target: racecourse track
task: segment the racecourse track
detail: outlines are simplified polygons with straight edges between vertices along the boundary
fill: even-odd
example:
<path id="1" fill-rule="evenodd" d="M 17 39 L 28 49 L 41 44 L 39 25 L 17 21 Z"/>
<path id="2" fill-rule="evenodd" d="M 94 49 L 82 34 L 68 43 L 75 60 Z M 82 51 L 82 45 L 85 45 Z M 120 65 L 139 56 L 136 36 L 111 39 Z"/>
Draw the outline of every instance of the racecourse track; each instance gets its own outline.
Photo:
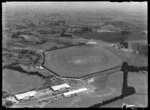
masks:
<path id="1" fill-rule="evenodd" d="M 101 45 L 87 46 L 86 45 L 82 46 L 70 47 L 68 48 L 51 51 L 49 51 L 45 53 L 45 61 L 44 66 L 55 73 L 59 75 L 57 76 L 68 77 L 74 77 L 79 78 L 93 73 L 102 71 L 113 68 L 119 66 L 121 66 L 122 62 L 122 59 L 106 48 L 104 47 L 106 46 Z"/>

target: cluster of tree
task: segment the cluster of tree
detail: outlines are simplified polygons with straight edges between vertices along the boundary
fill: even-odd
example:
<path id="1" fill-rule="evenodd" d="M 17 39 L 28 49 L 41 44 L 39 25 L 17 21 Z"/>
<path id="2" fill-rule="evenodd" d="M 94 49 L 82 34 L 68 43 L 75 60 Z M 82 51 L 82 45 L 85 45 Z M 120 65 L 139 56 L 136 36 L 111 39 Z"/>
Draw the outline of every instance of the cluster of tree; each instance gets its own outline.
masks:
<path id="1" fill-rule="evenodd" d="M 110 103 L 119 99 L 121 98 L 117 96 L 109 100 L 103 101 L 102 103 L 98 103 L 93 105 L 87 108 L 98 108 L 102 106 Z"/>
<path id="2" fill-rule="evenodd" d="M 9 107 L 13 105 L 13 102 L 8 100 L 5 102 L 5 104 L 8 108 Z"/>
<path id="3" fill-rule="evenodd" d="M 136 93 L 135 88 L 130 86 L 125 87 L 123 84 L 124 88 L 123 86 L 124 90 L 123 88 L 122 91 L 123 89 L 121 97 L 125 97 Z"/>
<path id="4" fill-rule="evenodd" d="M 21 37 L 19 36 L 23 34 L 30 35 L 34 35 L 32 33 L 28 32 L 23 32 L 19 31 L 17 32 L 12 34 L 12 38 L 18 38 Z"/>
<path id="5" fill-rule="evenodd" d="M 36 75 L 43 78 L 43 79 L 47 76 L 45 76 L 41 73 L 37 71 L 33 72 L 29 72 L 23 69 L 21 66 L 17 65 L 9 64 L 10 65 L 5 65 L 4 68 L 10 69 L 16 71 L 20 71 L 18 72 L 24 73 L 30 75 Z M 5 91 L 4 93 L 6 93 Z M 29 65 L 28 64 L 28 66 L 29 66 Z M 7 94 L 6 95 L 7 97 Z"/>
<path id="6" fill-rule="evenodd" d="M 62 37 L 69 37 L 69 38 L 73 36 L 70 34 L 65 34 L 64 30 L 60 35 Z"/>
<path id="7" fill-rule="evenodd" d="M 61 20 L 62 21 L 54 21 L 49 23 L 49 25 L 56 26 L 65 25 L 65 21 Z"/>
<path id="8" fill-rule="evenodd" d="M 12 95 L 6 91 L 2 90 L 2 98 L 6 98 L 10 96 Z"/>
<path id="9" fill-rule="evenodd" d="M 78 45 L 85 45 L 87 43 L 79 42 Z"/>
<path id="10" fill-rule="evenodd" d="M 92 32 L 92 28 L 90 27 L 83 27 L 82 30 L 84 32 Z"/>
<path id="11" fill-rule="evenodd" d="M 46 30 L 37 30 L 37 32 L 39 32 L 41 34 L 55 34 L 57 32 L 54 30 L 48 30 L 50 31 Z"/>
<path id="12" fill-rule="evenodd" d="M 21 25 L 16 25 L 16 29 L 26 29 L 28 27 Z"/>
<path id="13" fill-rule="evenodd" d="M 51 48 L 51 50 L 55 50 L 60 48 L 55 46 Z"/>
<path id="14" fill-rule="evenodd" d="M 33 23 L 29 23 L 28 26 L 32 28 L 36 27 L 37 26 Z"/>
<path id="15" fill-rule="evenodd" d="M 31 44 L 29 45 L 34 44 L 42 44 L 46 42 L 47 41 L 43 39 L 38 37 L 37 35 L 33 35 L 32 33 L 28 32 L 19 32 L 21 31 L 14 33 L 12 34 L 12 38 L 16 39 L 20 42 L 17 42 L 21 44 L 27 44 L 25 45 Z M 23 36 L 20 35 L 26 35 L 30 38 L 27 38 Z"/>
<path id="16" fill-rule="evenodd" d="M 13 33 L 12 36 L 12 38 L 19 38 L 20 32 L 16 32 L 18 33 Z"/>
<path id="17" fill-rule="evenodd" d="M 32 50 L 22 49 L 18 51 L 19 53 L 24 54 L 31 54 L 32 55 L 37 54 L 36 51 Z"/>
<path id="18" fill-rule="evenodd" d="M 6 59 L 7 61 L 7 59 L 13 61 L 26 65 L 27 65 L 30 66 L 28 65 L 32 66 L 40 64 L 41 58 L 42 60 L 42 55 L 41 55 L 35 51 L 34 50 L 20 49 L 21 50 L 17 49 L 15 49 L 11 52 L 7 53 L 3 53 L 3 54 Z"/>
<path id="19" fill-rule="evenodd" d="M 9 52 L 10 52 L 12 51 L 8 48 L 3 46 L 2 49 L 2 51 Z"/>
<path id="20" fill-rule="evenodd" d="M 73 46 L 79 46 L 87 44 L 85 43 L 79 42 L 78 44 L 74 44 L 70 43 L 67 42 L 67 44 L 66 42 L 64 47 L 57 47 L 55 46 L 50 49 L 51 50 L 61 49 Z"/>
<path id="21" fill-rule="evenodd" d="M 28 59 L 28 62 L 33 63 L 33 65 L 35 65 L 39 63 L 39 60 L 43 57 L 41 55 L 33 51 L 24 50 L 22 51 L 21 52 L 18 57 L 19 57 L 20 60 L 20 58 L 23 59 L 21 58 Z"/>
<path id="22" fill-rule="evenodd" d="M 127 65 L 127 67 L 125 67 L 126 65 L 122 67 L 121 71 L 125 71 L 125 68 L 127 72 L 135 72 L 144 71 L 148 71 L 148 66 L 142 66 L 138 67 L 133 65 Z"/>
<path id="23" fill-rule="evenodd" d="M 122 30 L 121 33 L 122 35 L 126 35 L 131 34 L 131 31 L 129 30 Z"/>
<path id="24" fill-rule="evenodd" d="M 3 57 L 3 58 L 10 59 L 8 58 L 13 57 L 13 54 L 9 53 L 2 53 Z"/>

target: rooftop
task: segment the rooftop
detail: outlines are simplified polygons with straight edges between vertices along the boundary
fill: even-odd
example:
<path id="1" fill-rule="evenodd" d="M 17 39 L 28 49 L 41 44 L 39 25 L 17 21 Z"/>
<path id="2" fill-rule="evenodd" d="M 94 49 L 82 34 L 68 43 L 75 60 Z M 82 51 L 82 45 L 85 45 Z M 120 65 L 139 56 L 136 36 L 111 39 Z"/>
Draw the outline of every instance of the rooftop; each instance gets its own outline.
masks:
<path id="1" fill-rule="evenodd" d="M 72 95 L 73 94 L 81 92 L 88 90 L 87 88 L 81 88 L 76 90 L 75 90 L 64 93 L 64 96 Z"/>
<path id="2" fill-rule="evenodd" d="M 56 91 L 57 90 L 61 89 L 62 88 L 69 88 L 70 86 L 66 83 L 63 84 L 54 86 L 51 87 L 51 88 Z"/>
<path id="3" fill-rule="evenodd" d="M 36 91 L 31 91 L 24 93 L 15 95 L 18 100 L 23 99 L 26 97 L 30 96 L 34 96 L 36 93 Z"/>

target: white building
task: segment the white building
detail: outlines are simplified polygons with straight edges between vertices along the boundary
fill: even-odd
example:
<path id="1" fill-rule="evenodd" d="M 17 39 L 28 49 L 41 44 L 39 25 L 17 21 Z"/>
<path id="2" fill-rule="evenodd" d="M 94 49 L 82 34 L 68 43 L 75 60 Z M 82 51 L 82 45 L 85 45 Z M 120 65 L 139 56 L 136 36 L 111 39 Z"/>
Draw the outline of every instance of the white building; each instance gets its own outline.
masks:
<path id="1" fill-rule="evenodd" d="M 55 91 L 65 88 L 70 88 L 70 86 L 66 83 L 63 84 L 50 87 Z"/>
<path id="2" fill-rule="evenodd" d="M 89 41 L 85 44 L 97 44 L 97 42 L 95 42 L 92 40 Z"/>
<path id="3" fill-rule="evenodd" d="M 31 91 L 24 93 L 15 95 L 15 97 L 19 100 L 25 99 L 31 97 L 31 96 L 35 96 L 36 95 L 36 91 Z"/>
<path id="4" fill-rule="evenodd" d="M 126 49 L 122 48 L 121 50 L 125 51 L 126 52 L 133 52 L 133 50 L 131 49 Z"/>
<path id="5" fill-rule="evenodd" d="M 41 66 L 36 66 L 36 68 L 43 69 L 45 69 Z"/>
<path id="6" fill-rule="evenodd" d="M 87 88 L 82 88 L 75 90 L 64 93 L 62 94 L 67 97 L 68 97 L 74 94 L 75 94 L 88 90 Z"/>
<path id="7" fill-rule="evenodd" d="M 94 82 L 94 77 L 91 78 L 87 80 L 89 81 L 87 81 L 88 83 L 89 84 L 93 82 Z"/>

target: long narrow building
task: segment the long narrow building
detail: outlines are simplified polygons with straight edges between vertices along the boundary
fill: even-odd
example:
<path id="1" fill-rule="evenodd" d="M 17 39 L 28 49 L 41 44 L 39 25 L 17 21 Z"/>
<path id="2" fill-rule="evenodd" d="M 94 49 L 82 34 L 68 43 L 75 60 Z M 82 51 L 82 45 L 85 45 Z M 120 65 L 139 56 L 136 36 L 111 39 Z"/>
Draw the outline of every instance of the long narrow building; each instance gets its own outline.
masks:
<path id="1" fill-rule="evenodd" d="M 88 90 L 87 88 L 82 88 L 75 90 L 64 93 L 62 94 L 67 97 L 68 97 L 74 94 L 75 94 Z"/>

